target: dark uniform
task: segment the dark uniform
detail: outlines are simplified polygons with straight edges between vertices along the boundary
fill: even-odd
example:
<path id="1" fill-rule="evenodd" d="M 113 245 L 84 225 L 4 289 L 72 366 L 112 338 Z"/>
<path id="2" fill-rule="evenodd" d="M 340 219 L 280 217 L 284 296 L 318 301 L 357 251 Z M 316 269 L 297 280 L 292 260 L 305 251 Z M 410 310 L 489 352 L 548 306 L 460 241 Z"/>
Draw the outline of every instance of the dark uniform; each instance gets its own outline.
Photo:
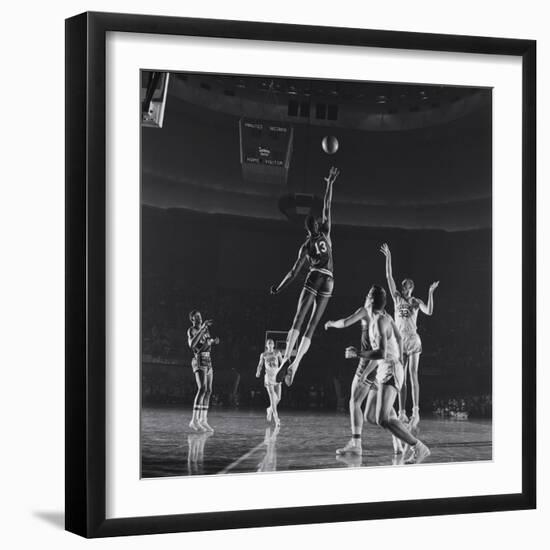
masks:
<path id="1" fill-rule="evenodd" d="M 304 285 L 306 290 L 316 296 L 331 297 L 334 285 L 333 266 L 332 247 L 326 226 L 323 226 L 320 232 L 315 236 L 310 236 L 305 244 L 306 252 L 310 266 L 310 270 L 306 278 Z"/>
<path id="2" fill-rule="evenodd" d="M 207 328 L 195 346 L 191 348 L 193 352 L 194 356 L 192 360 L 192 368 L 194 373 L 201 369 L 207 374 L 209 374 L 212 368 L 212 363 L 210 349 L 211 351 L 210 334 Z M 200 329 L 191 326 L 188 330 L 188 340 L 192 339 Z"/>

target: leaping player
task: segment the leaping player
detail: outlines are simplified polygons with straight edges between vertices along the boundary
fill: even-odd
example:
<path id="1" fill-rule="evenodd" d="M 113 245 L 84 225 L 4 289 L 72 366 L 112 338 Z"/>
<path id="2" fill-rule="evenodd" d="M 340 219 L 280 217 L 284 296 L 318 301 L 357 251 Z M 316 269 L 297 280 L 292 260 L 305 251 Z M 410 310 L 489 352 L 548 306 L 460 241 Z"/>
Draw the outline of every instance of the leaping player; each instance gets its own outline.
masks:
<path id="1" fill-rule="evenodd" d="M 277 375 L 281 367 L 282 359 L 282 354 L 274 349 L 275 344 L 272 339 L 268 339 L 266 343 L 266 349 L 260 356 L 259 362 L 256 371 L 256 377 L 259 378 L 263 367 L 265 367 L 264 384 L 270 401 L 270 405 L 266 411 L 267 421 L 271 422 L 272 418 L 277 426 L 281 425 L 278 413 L 277 406 L 281 399 L 281 383 L 277 381 Z"/>
<path id="2" fill-rule="evenodd" d="M 386 299 L 386 294 L 383 288 L 375 285 L 370 289 L 365 306 L 368 316 L 368 333 L 372 350 L 359 351 L 353 347 L 348 347 L 344 353 L 347 359 L 360 358 L 369 361 L 363 372 L 363 377 L 368 378 L 371 372 L 376 370 L 376 391 L 368 391 L 365 415 L 369 421 L 378 425 L 389 431 L 397 438 L 410 447 L 411 455 L 407 458 L 406 463 L 421 463 L 430 453 L 428 447 L 413 435 L 405 425 L 398 419 L 394 409 L 394 404 L 403 381 L 404 375 L 402 361 L 402 341 L 394 321 L 385 311 Z M 357 444 L 352 436 L 352 441 L 338 452 L 343 453 L 355 448 Z"/>
<path id="3" fill-rule="evenodd" d="M 404 382 L 399 393 L 399 420 L 407 422 L 406 408 L 407 390 L 407 373 L 410 377 L 412 400 L 413 405 L 410 425 L 413 430 L 417 430 L 420 419 L 419 410 L 419 386 L 418 375 L 419 359 L 422 352 L 422 343 L 417 331 L 417 319 L 419 310 L 425 314 L 431 316 L 433 312 L 433 296 L 435 289 L 439 286 L 439 281 L 432 283 L 429 288 L 427 304 L 412 295 L 414 288 L 414 282 L 410 279 L 404 279 L 401 284 L 401 291 L 398 291 L 393 277 L 391 252 L 388 245 L 384 243 L 379 250 L 386 256 L 386 274 L 388 286 L 394 301 L 395 317 L 396 323 L 403 340 L 404 361 L 405 371 Z"/>
<path id="4" fill-rule="evenodd" d="M 205 431 L 214 432 L 213 428 L 208 424 L 208 413 L 209 403 L 212 391 L 213 373 L 211 355 L 211 347 L 215 344 L 219 344 L 219 338 L 211 338 L 209 328 L 212 324 L 211 320 L 202 321 L 201 313 L 196 310 L 192 310 L 189 315 L 192 326 L 187 330 L 188 344 L 193 352 L 192 367 L 195 377 L 197 385 L 197 392 L 194 401 L 193 413 L 191 421 L 189 425 L 194 431 Z"/>
<path id="5" fill-rule="evenodd" d="M 310 318 L 297 350 L 294 360 L 287 368 L 284 380 L 289 387 L 292 383 L 302 359 L 310 347 L 311 339 L 332 295 L 334 283 L 331 232 L 331 209 L 333 185 L 340 173 L 337 168 L 331 167 L 328 176 L 324 178 L 326 183 L 326 187 L 322 217 L 320 220 L 311 215 L 307 216 L 305 223 L 307 238 L 300 248 L 296 262 L 280 283 L 271 287 L 271 294 L 277 294 L 287 287 L 296 277 L 305 264 L 309 264 L 309 272 L 304 283 L 291 329 L 288 333 L 282 366 L 288 365 L 306 315 L 311 310 Z"/>

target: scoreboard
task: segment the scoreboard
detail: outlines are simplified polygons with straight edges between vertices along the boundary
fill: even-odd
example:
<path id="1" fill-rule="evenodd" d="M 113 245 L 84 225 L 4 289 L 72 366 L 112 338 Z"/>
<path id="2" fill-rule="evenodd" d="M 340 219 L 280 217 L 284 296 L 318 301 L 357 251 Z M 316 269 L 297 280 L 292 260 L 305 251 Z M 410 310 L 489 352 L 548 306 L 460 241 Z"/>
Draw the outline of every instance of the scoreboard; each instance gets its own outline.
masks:
<path id="1" fill-rule="evenodd" d="M 280 184 L 286 184 L 292 152 L 293 136 L 293 129 L 291 125 L 280 122 L 242 118 L 239 122 L 240 144 L 240 160 L 244 179 L 251 182 Z"/>

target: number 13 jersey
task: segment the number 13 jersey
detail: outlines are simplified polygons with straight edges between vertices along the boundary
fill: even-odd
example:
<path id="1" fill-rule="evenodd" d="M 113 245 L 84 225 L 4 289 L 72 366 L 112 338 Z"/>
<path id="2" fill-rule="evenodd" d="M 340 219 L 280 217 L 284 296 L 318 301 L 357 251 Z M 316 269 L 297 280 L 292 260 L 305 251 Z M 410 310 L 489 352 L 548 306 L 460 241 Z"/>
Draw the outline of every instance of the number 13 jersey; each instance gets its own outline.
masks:
<path id="1" fill-rule="evenodd" d="M 316 236 L 313 236 L 308 239 L 306 246 L 307 254 L 310 264 L 310 269 L 314 269 L 323 272 L 330 272 L 326 274 L 333 275 L 333 261 L 331 241 L 325 233 L 320 233 Z"/>

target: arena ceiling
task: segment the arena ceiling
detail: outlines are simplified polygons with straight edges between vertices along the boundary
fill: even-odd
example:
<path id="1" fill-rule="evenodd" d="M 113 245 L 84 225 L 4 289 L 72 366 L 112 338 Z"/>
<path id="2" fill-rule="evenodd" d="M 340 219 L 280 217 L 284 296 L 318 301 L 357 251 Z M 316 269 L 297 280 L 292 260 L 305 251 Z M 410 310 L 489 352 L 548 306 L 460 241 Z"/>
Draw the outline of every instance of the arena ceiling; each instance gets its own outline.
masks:
<path id="1" fill-rule="evenodd" d="M 332 163 L 342 170 L 334 191 L 334 222 L 342 224 L 455 230 L 491 227 L 492 154 L 492 107 L 490 90 L 462 87 L 355 82 L 351 83 L 267 78 L 178 74 L 171 75 L 163 128 L 144 128 L 142 135 L 142 196 L 145 204 L 161 207 L 182 207 L 202 211 L 278 219 L 283 218 L 278 206 L 281 196 L 290 193 L 322 195 L 324 175 Z M 294 135 L 287 182 L 247 181 L 241 176 L 239 122 L 242 116 L 291 124 Z M 322 151 L 320 144 L 324 135 L 336 135 L 340 145 L 338 153 L 329 156 Z"/>

